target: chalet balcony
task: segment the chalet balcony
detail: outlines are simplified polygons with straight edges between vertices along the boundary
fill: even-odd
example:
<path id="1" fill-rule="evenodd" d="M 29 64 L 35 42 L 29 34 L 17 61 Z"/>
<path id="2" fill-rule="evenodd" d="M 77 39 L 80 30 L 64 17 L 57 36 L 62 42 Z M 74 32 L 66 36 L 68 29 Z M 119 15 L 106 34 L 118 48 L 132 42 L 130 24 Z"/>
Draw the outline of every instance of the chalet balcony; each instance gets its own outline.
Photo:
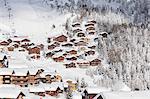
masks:
<path id="1" fill-rule="evenodd" d="M 3 81 L 7 80 L 11 80 L 11 78 L 3 78 Z"/>
<path id="2" fill-rule="evenodd" d="M 28 81 L 28 78 L 12 78 L 12 81 Z"/>
<path id="3" fill-rule="evenodd" d="M 27 82 L 19 81 L 12 81 L 12 84 L 19 85 L 23 86 L 27 84 Z"/>
<path id="4" fill-rule="evenodd" d="M 10 84 L 12 82 L 10 80 L 6 80 L 2 83 L 5 84 Z"/>
<path id="5" fill-rule="evenodd" d="M 17 80 L 21 81 L 25 81 L 28 80 L 28 77 L 12 77 L 12 81 L 13 80 L 19 81 Z"/>

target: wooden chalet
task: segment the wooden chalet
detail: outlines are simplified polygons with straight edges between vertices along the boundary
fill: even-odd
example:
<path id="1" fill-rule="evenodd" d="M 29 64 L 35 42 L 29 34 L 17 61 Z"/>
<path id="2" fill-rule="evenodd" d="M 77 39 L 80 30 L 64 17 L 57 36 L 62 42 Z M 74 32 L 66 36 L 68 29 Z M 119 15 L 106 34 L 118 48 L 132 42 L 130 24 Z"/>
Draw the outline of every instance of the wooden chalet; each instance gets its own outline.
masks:
<path id="1" fill-rule="evenodd" d="M 79 32 L 82 32 L 82 29 L 78 28 L 76 29 L 74 29 L 73 32 L 75 34 Z"/>
<path id="2" fill-rule="evenodd" d="M 56 47 L 59 47 L 60 45 L 60 43 L 56 41 L 52 44 L 56 45 Z"/>
<path id="3" fill-rule="evenodd" d="M 129 99 L 149 99 L 150 96 L 149 91 L 125 91 L 127 92 L 121 91 L 116 92 L 110 91 L 111 92 L 105 91 L 104 91 L 100 93 L 93 98 L 94 99 L 124 99 L 122 98 Z"/>
<path id="4" fill-rule="evenodd" d="M 40 78 L 38 78 L 40 82 L 45 83 L 59 82 L 62 80 L 62 77 L 58 74 L 55 72 L 42 72 L 39 77 Z"/>
<path id="5" fill-rule="evenodd" d="M 82 60 L 77 61 L 77 65 L 81 68 L 85 68 L 90 66 L 90 62 L 85 60 L 80 59 Z"/>
<path id="6" fill-rule="evenodd" d="M 18 43 L 11 45 L 15 48 L 18 48 L 19 46 L 19 44 Z"/>
<path id="7" fill-rule="evenodd" d="M 65 58 L 62 56 L 57 57 L 53 58 L 54 61 L 57 62 L 63 62 Z"/>
<path id="8" fill-rule="evenodd" d="M 76 68 L 76 64 L 73 62 L 69 63 L 64 64 L 66 68 Z"/>
<path id="9" fill-rule="evenodd" d="M 87 31 L 95 30 L 95 27 L 90 27 L 86 28 L 86 32 Z"/>
<path id="10" fill-rule="evenodd" d="M 94 92 L 90 92 L 86 90 L 84 90 L 83 94 L 84 92 L 84 97 L 83 95 L 82 99 L 93 99 L 95 96 L 99 94 L 100 93 Z"/>
<path id="11" fill-rule="evenodd" d="M 24 40 L 21 40 L 20 45 L 22 48 L 29 49 L 27 48 L 33 44 L 30 44 L 30 40 L 28 39 L 23 39 Z"/>
<path id="12" fill-rule="evenodd" d="M 95 20 L 91 20 L 89 21 L 88 22 L 88 23 L 92 23 L 96 24 L 97 22 Z"/>
<path id="13" fill-rule="evenodd" d="M 14 51 L 14 47 L 12 46 L 8 46 L 7 49 L 8 47 L 8 51 Z"/>
<path id="14" fill-rule="evenodd" d="M 20 45 L 20 44 L 15 42 L 11 42 L 8 47 L 12 47 L 14 49 L 18 48 Z"/>
<path id="15" fill-rule="evenodd" d="M 73 56 L 71 57 L 66 58 L 66 60 L 71 61 L 76 61 L 77 59 L 77 57 Z"/>
<path id="16" fill-rule="evenodd" d="M 44 45 L 42 44 L 36 46 L 42 50 L 44 49 Z"/>
<path id="17" fill-rule="evenodd" d="M 14 71 L 13 69 L 12 80 L 12 84 L 18 85 L 21 86 L 26 86 L 27 88 L 28 82 L 29 71 L 25 69 L 15 69 Z"/>
<path id="18" fill-rule="evenodd" d="M 40 48 L 35 46 L 36 47 L 30 48 L 28 49 L 28 53 L 31 54 L 40 54 L 41 49 Z"/>
<path id="19" fill-rule="evenodd" d="M 29 87 L 29 92 L 36 95 L 44 97 L 45 95 L 45 89 L 43 87 L 39 86 L 31 86 L 33 87 Z"/>
<path id="20" fill-rule="evenodd" d="M 90 22 L 91 23 L 87 23 L 86 22 L 85 27 L 94 26 L 95 26 L 95 24 Z"/>
<path id="21" fill-rule="evenodd" d="M 68 88 L 72 91 L 78 90 L 77 89 L 76 85 L 77 87 L 77 82 L 72 80 L 67 80 L 65 81 L 68 85 Z"/>
<path id="22" fill-rule="evenodd" d="M 46 54 L 46 58 L 51 58 L 54 54 L 55 53 L 49 52 L 47 53 Z"/>
<path id="23" fill-rule="evenodd" d="M 76 39 L 71 39 L 70 42 L 72 42 L 72 43 L 76 41 Z"/>
<path id="24" fill-rule="evenodd" d="M 28 49 L 28 53 L 32 59 L 39 59 L 40 58 L 40 54 L 41 50 L 40 48 L 35 46 L 36 47 L 30 48 Z"/>
<path id="25" fill-rule="evenodd" d="M 59 36 L 53 39 L 54 41 L 61 42 L 67 42 L 68 37 L 64 35 L 60 35 L 62 36 Z"/>
<path id="26" fill-rule="evenodd" d="M 12 40 L 10 39 L 7 40 L 8 43 L 12 43 Z"/>
<path id="27" fill-rule="evenodd" d="M 21 40 L 21 42 L 29 43 L 31 41 L 28 39 L 25 39 Z"/>
<path id="28" fill-rule="evenodd" d="M 104 38 L 107 38 L 108 34 L 107 32 L 103 32 L 99 34 Z"/>
<path id="29" fill-rule="evenodd" d="M 13 72 L 13 70 L 11 69 L 5 68 L 1 68 L 0 71 L 0 84 L 11 84 L 11 76 Z"/>
<path id="30" fill-rule="evenodd" d="M 66 52 L 72 55 L 76 55 L 77 53 L 77 51 L 75 50 L 71 50 Z"/>
<path id="31" fill-rule="evenodd" d="M 77 33 L 77 37 L 85 37 L 85 33 L 79 32 Z"/>
<path id="32" fill-rule="evenodd" d="M 95 35 L 96 33 L 97 32 L 92 30 L 87 32 L 89 33 L 87 34 L 91 35 Z"/>
<path id="33" fill-rule="evenodd" d="M 65 58 L 68 54 L 69 53 L 64 53 L 63 55 Z"/>
<path id="34" fill-rule="evenodd" d="M 51 77 L 53 76 L 49 73 L 47 74 L 45 74 L 46 83 L 52 83 L 50 82 L 55 81 L 56 76 Z M 53 77 L 54 77 L 54 78 L 53 79 Z"/>
<path id="35" fill-rule="evenodd" d="M 91 61 L 90 62 L 90 66 L 97 66 L 101 64 L 101 60 L 99 59 L 95 59 Z"/>
<path id="36" fill-rule="evenodd" d="M 52 45 L 48 45 L 48 49 L 51 50 L 55 49 L 57 46 L 54 44 L 50 44 Z"/>
<path id="37" fill-rule="evenodd" d="M 64 47 L 72 47 L 74 45 L 71 43 L 67 43 L 62 45 Z"/>
<path id="38" fill-rule="evenodd" d="M 90 40 L 90 38 L 86 37 L 82 37 L 81 40 L 83 40 L 85 42 L 89 42 Z"/>
<path id="39" fill-rule="evenodd" d="M 24 38 L 16 36 L 11 38 L 12 42 L 10 43 L 14 43 L 21 44 L 21 42 Z"/>
<path id="40" fill-rule="evenodd" d="M 83 94 L 82 99 L 104 99 L 102 98 L 96 98 L 96 96 L 103 92 L 107 92 L 111 90 L 107 88 L 105 88 L 91 87 L 87 87 L 83 92 L 82 96 Z"/>
<path id="41" fill-rule="evenodd" d="M 95 55 L 95 51 L 94 50 L 90 50 L 85 52 L 86 56 L 89 55 Z"/>
<path id="42" fill-rule="evenodd" d="M 77 22 L 77 23 L 72 24 L 72 27 L 80 27 L 80 23 Z"/>
<path id="43" fill-rule="evenodd" d="M 54 50 L 51 52 L 55 54 L 56 53 L 63 52 L 63 50 L 61 49 L 57 49 L 59 50 Z"/>
<path id="44" fill-rule="evenodd" d="M 87 47 L 91 49 L 96 49 L 96 46 L 94 45 L 90 46 Z"/>
<path id="45" fill-rule="evenodd" d="M 0 41 L 0 46 L 8 46 L 9 44 L 10 43 L 6 41 L 2 41 L 1 43 Z"/>
<path id="46" fill-rule="evenodd" d="M 12 41 L 15 43 L 20 44 L 22 42 L 20 41 Z"/>
<path id="47" fill-rule="evenodd" d="M 27 81 L 28 85 L 35 85 L 39 84 L 39 79 L 38 79 L 40 75 L 43 71 L 44 70 L 38 69 L 29 69 L 28 82 Z"/>
<path id="48" fill-rule="evenodd" d="M 75 46 L 86 46 L 87 44 L 87 43 L 83 41 L 79 41 L 75 43 Z"/>
<path id="49" fill-rule="evenodd" d="M 40 59 L 41 56 L 38 54 L 30 54 L 30 58 L 33 59 Z"/>
<path id="50" fill-rule="evenodd" d="M 17 51 L 21 52 L 25 52 L 27 50 L 25 48 L 21 48 Z"/>
<path id="51" fill-rule="evenodd" d="M 85 46 L 79 46 L 78 49 L 80 51 L 86 51 L 87 49 L 87 47 Z"/>
<path id="52" fill-rule="evenodd" d="M 22 44 L 19 46 L 27 50 L 29 46 L 28 44 Z"/>
<path id="53" fill-rule="evenodd" d="M 60 91 L 62 90 L 58 87 L 56 88 L 51 88 L 45 92 L 47 93 L 45 94 L 52 96 L 58 96 L 59 92 Z"/>
<path id="54" fill-rule="evenodd" d="M 63 88 L 64 90 L 63 85 L 63 83 L 61 82 L 53 82 L 50 84 L 43 84 L 43 86 L 47 95 L 54 96 L 58 96 L 59 93 L 63 93 Z"/>

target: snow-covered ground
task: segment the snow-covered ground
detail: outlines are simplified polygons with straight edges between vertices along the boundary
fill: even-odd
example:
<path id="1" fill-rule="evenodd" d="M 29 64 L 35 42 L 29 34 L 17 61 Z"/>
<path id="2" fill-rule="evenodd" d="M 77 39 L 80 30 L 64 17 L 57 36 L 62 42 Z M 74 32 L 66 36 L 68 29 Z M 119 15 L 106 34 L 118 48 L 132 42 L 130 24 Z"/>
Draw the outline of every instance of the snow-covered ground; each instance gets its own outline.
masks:
<path id="1" fill-rule="evenodd" d="M 7 32 L 17 32 L 14 35 L 18 34 L 31 36 L 33 38 L 34 42 L 38 42 L 39 40 L 39 39 L 36 38 L 40 38 L 40 42 L 45 38 L 45 36 L 49 35 L 53 36 L 61 33 L 65 31 L 64 30 L 63 24 L 65 24 L 66 20 L 70 15 L 71 14 L 62 14 L 53 10 L 45 8 L 42 4 L 42 0 L 37 0 L 37 2 L 31 2 L 28 0 L 6 0 L 7 2 L 6 6 L 5 7 L 5 2 L 2 0 L 0 2 L 0 29 Z M 55 25 L 55 29 L 52 28 L 52 25 Z M 9 14 L 10 12 L 11 16 L 9 18 Z M 11 9 L 9 12 L 8 9 L 11 8 Z"/>
<path id="2" fill-rule="evenodd" d="M 59 12 L 54 9 L 52 9 L 45 5 L 42 0 L 0 0 L 0 41 L 1 41 L 6 38 L 8 34 L 15 35 L 22 35 L 27 36 L 30 38 L 33 43 L 37 44 L 46 43 L 47 37 L 52 37 L 57 35 L 60 34 L 66 33 L 65 26 L 64 26 L 68 18 L 72 17 L 73 18 L 72 14 L 68 12 L 62 13 Z M 29 61 L 26 59 L 27 53 L 25 52 L 19 53 L 16 51 L 13 52 L 11 52 L 7 53 L 11 56 L 10 59 L 10 67 L 8 68 L 33 68 L 35 67 L 44 68 L 48 70 L 52 70 L 56 71 L 61 74 L 63 80 L 69 80 L 67 79 L 75 80 L 79 79 L 80 81 L 83 77 L 89 88 L 90 87 L 97 87 L 97 85 L 93 82 L 102 78 L 98 75 L 94 75 L 93 77 L 86 75 L 87 69 L 75 68 L 66 69 L 62 63 L 57 63 L 50 59 L 44 59 L 42 58 L 38 60 Z M 109 12 L 105 15 L 97 15 L 97 17 L 98 21 L 103 22 L 109 22 L 115 24 L 119 23 L 120 24 L 128 22 L 128 21 L 123 15 L 110 12 Z M 107 0 L 92 0 L 92 4 L 94 4 L 94 6 L 106 4 L 111 5 L 112 8 L 115 9 L 119 8 L 120 4 L 114 2 L 109 4 L 105 2 Z M 121 83 L 117 83 L 114 89 L 117 90 L 125 91 L 130 91 L 130 87 L 129 89 L 124 83 L 120 82 Z M 68 0 L 62 1 L 64 0 L 60 0 L 57 5 L 64 5 L 69 2 Z M 106 93 L 106 95 L 115 96 L 118 98 L 116 94 L 117 93 Z M 78 93 L 74 93 L 77 94 L 73 96 L 73 99 L 77 99 L 78 95 Z M 45 99 L 57 99 L 53 97 L 47 97 L 46 95 Z M 60 99 L 65 99 L 63 94 L 62 96 L 61 94 Z M 92 70 L 96 68 L 90 67 L 89 70 Z M 126 97 L 125 93 L 124 92 L 122 97 Z M 78 0 L 75 0 L 75 1 L 77 5 Z M 134 95 L 131 91 L 131 96 Z M 89 56 L 87 59 L 91 59 Z M 78 97 L 81 97 L 80 93 Z M 134 96 L 134 98 L 136 97 L 138 96 Z M 127 1 L 130 2 L 130 0 Z M 100 87 L 97 88 L 100 89 Z M 55 2 L 50 2 L 53 3 Z"/>

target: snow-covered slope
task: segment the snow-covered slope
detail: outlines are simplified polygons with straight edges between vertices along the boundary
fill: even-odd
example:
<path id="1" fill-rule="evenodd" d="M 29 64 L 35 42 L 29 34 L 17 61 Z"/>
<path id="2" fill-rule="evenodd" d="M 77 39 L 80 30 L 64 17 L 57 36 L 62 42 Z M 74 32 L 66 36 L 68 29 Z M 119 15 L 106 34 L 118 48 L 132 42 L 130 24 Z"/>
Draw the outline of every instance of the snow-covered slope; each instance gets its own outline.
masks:
<path id="1" fill-rule="evenodd" d="M 36 36 L 41 37 L 42 35 L 46 35 L 52 31 L 52 25 L 55 25 L 56 29 L 53 31 L 54 33 L 52 35 L 59 32 L 63 30 L 63 26 L 61 26 L 65 23 L 67 16 L 68 18 L 68 14 L 59 14 L 61 13 L 54 11 L 56 10 L 51 10 L 47 8 L 43 7 L 41 0 L 33 0 L 38 2 L 35 3 L 31 2 L 28 0 L 6 0 L 7 3 L 5 4 L 4 0 L 0 0 L 0 25 L 1 23 L 0 28 L 1 28 L 8 31 L 9 32 L 13 30 L 15 32 L 24 35 Z M 4 27 L 5 25 L 5 29 Z M 55 31 L 56 30 L 58 31 Z"/>

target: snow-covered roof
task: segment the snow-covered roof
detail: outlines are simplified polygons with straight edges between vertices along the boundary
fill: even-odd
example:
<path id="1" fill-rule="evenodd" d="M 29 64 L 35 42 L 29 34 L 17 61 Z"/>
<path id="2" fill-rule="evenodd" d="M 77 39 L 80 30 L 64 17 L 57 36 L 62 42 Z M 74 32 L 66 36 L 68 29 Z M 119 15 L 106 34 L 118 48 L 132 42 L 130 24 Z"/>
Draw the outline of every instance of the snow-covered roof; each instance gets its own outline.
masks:
<path id="1" fill-rule="evenodd" d="M 77 83 L 77 81 L 73 79 L 63 79 L 64 83 L 65 82 L 71 81 L 73 83 Z"/>
<path id="2" fill-rule="evenodd" d="M 30 71 L 28 69 L 22 68 L 18 68 L 14 69 L 14 74 L 12 75 L 17 76 L 27 76 L 27 73 Z"/>
<path id="3" fill-rule="evenodd" d="M 62 56 L 64 56 L 62 55 L 66 52 L 59 52 L 55 53 L 52 57 L 54 58 Z"/>
<path id="4" fill-rule="evenodd" d="M 78 58 L 77 63 L 88 63 L 90 61 L 83 59 L 79 59 Z"/>
<path id="5" fill-rule="evenodd" d="M 45 91 L 44 87 L 40 86 L 31 86 L 33 87 L 29 87 L 29 91 L 32 92 L 45 92 Z"/>
<path id="6" fill-rule="evenodd" d="M 36 75 L 36 73 L 37 73 L 39 69 L 37 68 L 28 68 L 30 76 L 31 75 Z"/>
<path id="7" fill-rule="evenodd" d="M 101 96 L 106 98 L 103 99 L 149 99 L 150 97 L 150 93 L 149 95 L 150 91 L 135 91 L 123 92 L 117 91 L 119 92 L 103 92 L 102 91 Z M 93 98 L 96 99 L 98 98 Z"/>
<path id="8" fill-rule="evenodd" d="M 98 58 L 98 54 L 94 54 L 96 55 L 90 55 L 86 57 L 87 62 L 88 61 L 91 61 Z"/>
<path id="9" fill-rule="evenodd" d="M 13 41 L 20 41 L 24 39 L 25 38 L 17 37 L 11 37 L 13 38 L 9 38 Z"/>
<path id="10" fill-rule="evenodd" d="M 109 88 L 99 87 L 87 87 L 86 90 L 88 93 L 89 94 L 98 94 L 102 92 L 106 92 L 111 90 Z"/>
<path id="11" fill-rule="evenodd" d="M 45 91 L 56 91 L 58 87 L 62 90 L 63 90 L 63 82 L 53 82 L 50 84 L 42 84 L 43 88 L 44 86 Z"/>
<path id="12" fill-rule="evenodd" d="M 4 99 L 3 98 L 17 99 L 17 98 L 21 92 L 20 90 L 14 87 L 0 87 L 0 98 Z"/>
<path id="13" fill-rule="evenodd" d="M 18 63 L 16 62 L 20 62 L 16 60 L 17 61 L 13 61 L 11 62 L 10 60 L 9 67 L 10 68 L 28 68 L 29 66 L 24 63 Z M 17 63 L 12 63 L 15 62 Z"/>
<path id="14" fill-rule="evenodd" d="M 82 99 L 82 95 L 78 93 L 73 93 L 72 99 Z"/>
<path id="15" fill-rule="evenodd" d="M 11 46 L 15 44 L 19 45 L 18 44 L 17 42 L 12 42 L 8 45 Z"/>
<path id="16" fill-rule="evenodd" d="M 0 75 L 12 75 L 13 71 L 13 69 L 5 68 L 0 68 Z"/>
<path id="17" fill-rule="evenodd" d="M 47 75 L 55 76 L 57 73 L 54 71 L 45 71 L 41 73 L 40 76 L 41 77 L 45 77 Z"/>
<path id="18" fill-rule="evenodd" d="M 100 34 L 106 34 L 104 33 L 109 34 L 106 32 L 100 32 Z"/>

